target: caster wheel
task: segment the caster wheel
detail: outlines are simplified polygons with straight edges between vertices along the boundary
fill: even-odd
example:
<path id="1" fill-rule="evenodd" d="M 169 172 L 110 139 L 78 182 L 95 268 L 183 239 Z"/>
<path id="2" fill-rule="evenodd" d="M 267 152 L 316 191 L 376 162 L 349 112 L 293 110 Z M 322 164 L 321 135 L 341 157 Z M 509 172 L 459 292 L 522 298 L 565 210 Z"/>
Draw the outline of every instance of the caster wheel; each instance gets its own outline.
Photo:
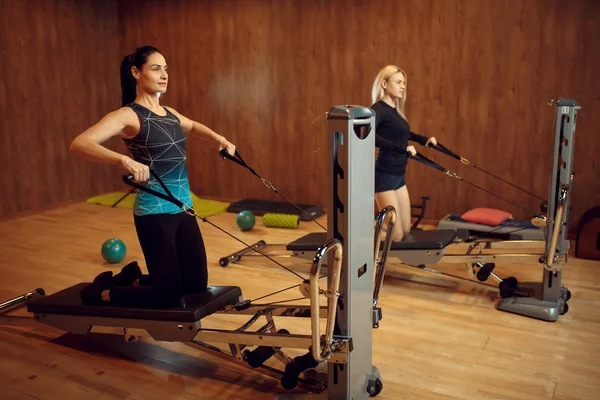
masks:
<path id="1" fill-rule="evenodd" d="M 502 280 L 504 281 L 500 284 L 504 284 L 508 286 L 509 287 L 516 289 L 516 288 L 518 284 L 518 280 L 514 277 L 509 277 Z"/>
<path id="2" fill-rule="evenodd" d="M 507 278 L 506 278 L 499 284 L 500 294 L 502 298 L 507 298 L 512 297 L 516 290 L 518 283 L 517 279 L 513 277 L 509 277 Z"/>
<path id="3" fill-rule="evenodd" d="M 561 297 L 565 302 L 570 300 L 571 296 L 571 294 L 570 290 L 566 289 L 566 291 L 562 291 L 561 293 Z"/>
<path id="4" fill-rule="evenodd" d="M 566 314 L 568 312 L 569 308 L 568 304 L 566 302 L 564 303 L 563 303 L 559 310 L 559 314 L 562 315 Z"/>
<path id="5" fill-rule="evenodd" d="M 219 264 L 221 267 L 225 267 L 229 264 L 229 260 L 226 258 L 221 258 L 220 257 Z"/>
<path id="6" fill-rule="evenodd" d="M 383 384 L 382 382 L 378 377 L 374 382 L 372 381 L 369 382 L 369 387 L 368 385 L 367 391 L 370 397 L 374 397 L 381 393 L 383 389 Z"/>
<path id="7" fill-rule="evenodd" d="M 299 290 L 302 295 L 306 298 L 310 298 L 310 281 L 306 280 L 304 280 L 299 286 Z"/>
<path id="8" fill-rule="evenodd" d="M 482 268 L 477 272 L 476 276 L 477 278 L 480 282 L 484 282 L 488 279 L 490 272 L 491 271 L 487 271 Z"/>
<path id="9" fill-rule="evenodd" d="M 258 247 L 262 247 L 266 245 L 266 242 L 263 240 L 261 240 L 257 242 Z"/>
<path id="10" fill-rule="evenodd" d="M 495 266 L 495 264 L 491 263 L 486 263 L 478 271 L 476 276 L 479 281 L 484 282 L 488 279 Z"/>

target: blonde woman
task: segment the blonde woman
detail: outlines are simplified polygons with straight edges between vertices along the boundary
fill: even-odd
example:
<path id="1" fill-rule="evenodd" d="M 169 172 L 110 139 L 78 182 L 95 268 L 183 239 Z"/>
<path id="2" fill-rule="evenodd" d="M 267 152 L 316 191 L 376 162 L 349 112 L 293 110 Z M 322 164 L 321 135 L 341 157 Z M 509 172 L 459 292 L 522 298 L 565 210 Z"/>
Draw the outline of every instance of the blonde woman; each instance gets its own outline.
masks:
<path id="1" fill-rule="evenodd" d="M 422 145 L 437 144 L 435 137 L 428 138 L 412 132 L 405 115 L 407 76 L 398 66 L 388 65 L 377 74 L 372 89 L 372 100 L 374 104 L 370 107 L 376 112 L 376 146 L 380 149 L 375 166 L 375 200 L 378 211 L 391 204 L 398 213 L 393 235 L 393 241 L 400 241 L 410 231 L 411 221 L 411 211 L 410 200 L 404 176 L 408 159 L 407 153 L 416 154 L 414 146 L 409 146 L 408 141 L 414 141 Z"/>

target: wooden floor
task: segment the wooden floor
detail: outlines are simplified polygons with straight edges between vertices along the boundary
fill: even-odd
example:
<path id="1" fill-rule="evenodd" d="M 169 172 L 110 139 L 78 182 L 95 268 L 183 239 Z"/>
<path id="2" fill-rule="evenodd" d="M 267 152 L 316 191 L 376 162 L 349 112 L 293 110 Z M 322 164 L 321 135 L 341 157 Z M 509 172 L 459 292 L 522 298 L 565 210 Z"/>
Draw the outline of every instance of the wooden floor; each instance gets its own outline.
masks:
<path id="1" fill-rule="evenodd" d="M 402 279 L 386 278 L 380 302 L 384 317 L 379 329 L 374 330 L 373 362 L 381 371 L 384 388 L 378 399 L 537 399 L 574 400 L 600 399 L 600 263 L 571 257 L 564 273 L 564 284 L 571 290 L 570 311 L 554 324 L 495 310 L 496 291 L 404 267 L 392 260 L 388 268 L 401 275 Z M 270 399 L 283 392 L 278 381 L 207 355 L 180 343 L 165 343 L 148 340 L 130 344 L 117 337 L 77 336 L 37 323 L 33 319 L 2 316 L 0 320 L 0 399 Z M 0 302 L 42 286 L 49 294 L 76 283 L 89 280 L 103 270 L 121 268 L 104 263 L 100 255 L 101 243 L 108 238 L 119 237 L 128 245 L 126 261 L 137 260 L 145 266 L 135 233 L 130 210 L 85 204 L 70 206 L 0 223 Z M 218 266 L 218 258 L 241 248 L 240 244 L 206 223 L 200 223 L 208 251 L 210 285 L 241 285 L 245 298 L 254 298 L 299 282 L 297 278 L 263 258 L 251 257 L 225 268 Z M 276 229 L 263 227 L 259 218 L 253 231 L 241 233 L 235 224 L 235 214 L 226 213 L 210 218 L 212 222 L 249 242 L 260 240 L 284 244 L 320 227 L 303 221 L 299 229 Z M 512 275 L 523 281 L 541 279 L 541 266 L 497 265 L 500 276 Z M 232 317 L 212 316 L 206 320 L 206 327 L 236 328 L 241 322 Z M 309 333 L 308 321 L 286 318 L 278 324 L 295 333 Z M 282 258 L 285 264 L 300 270 L 307 268 L 308 262 L 293 258 Z M 438 265 L 439 269 L 460 274 L 462 266 Z M 272 296 L 271 301 L 299 297 L 297 292 Z M 23 310 L 16 315 L 27 316 Z"/>

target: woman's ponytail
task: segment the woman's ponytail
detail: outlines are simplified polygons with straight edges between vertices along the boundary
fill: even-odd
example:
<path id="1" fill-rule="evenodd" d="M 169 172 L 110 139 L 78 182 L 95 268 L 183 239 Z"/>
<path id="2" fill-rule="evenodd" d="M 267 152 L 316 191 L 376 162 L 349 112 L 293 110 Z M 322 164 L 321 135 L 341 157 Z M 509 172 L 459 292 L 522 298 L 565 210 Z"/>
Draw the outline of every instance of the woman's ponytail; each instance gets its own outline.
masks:
<path id="1" fill-rule="evenodd" d="M 122 60 L 120 71 L 121 79 L 122 101 L 122 106 L 125 106 L 131 103 L 135 100 L 137 93 L 137 87 L 136 82 L 131 72 L 131 56 L 129 55 Z"/>

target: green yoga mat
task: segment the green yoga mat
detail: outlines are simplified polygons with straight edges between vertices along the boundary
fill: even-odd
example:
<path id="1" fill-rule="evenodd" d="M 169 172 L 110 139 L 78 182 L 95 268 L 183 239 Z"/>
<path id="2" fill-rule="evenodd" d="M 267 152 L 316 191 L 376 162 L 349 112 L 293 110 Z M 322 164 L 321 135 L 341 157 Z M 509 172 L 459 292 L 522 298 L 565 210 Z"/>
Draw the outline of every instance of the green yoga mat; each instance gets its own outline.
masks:
<path id="1" fill-rule="evenodd" d="M 210 216 L 222 213 L 229 207 L 230 203 L 223 202 L 212 200 L 201 199 L 191 192 L 193 204 L 193 207 L 199 216 Z M 125 196 L 126 192 L 114 192 L 94 197 L 87 200 L 87 203 L 111 206 L 124 196 Z M 116 207 L 133 209 L 135 197 L 135 193 L 131 193 L 120 202 Z"/>

